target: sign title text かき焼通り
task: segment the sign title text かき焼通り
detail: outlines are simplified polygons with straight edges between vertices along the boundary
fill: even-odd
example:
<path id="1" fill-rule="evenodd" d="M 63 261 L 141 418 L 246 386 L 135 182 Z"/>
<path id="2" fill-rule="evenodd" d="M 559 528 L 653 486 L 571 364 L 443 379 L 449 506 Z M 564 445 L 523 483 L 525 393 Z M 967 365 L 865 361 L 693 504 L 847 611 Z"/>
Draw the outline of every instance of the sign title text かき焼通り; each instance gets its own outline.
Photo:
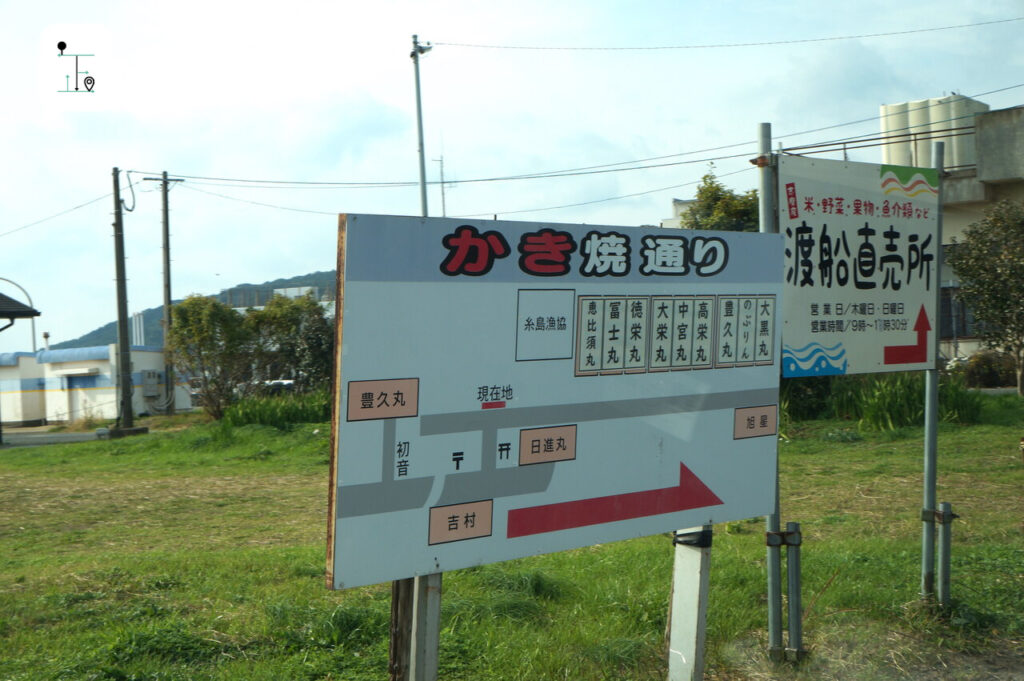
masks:
<path id="1" fill-rule="evenodd" d="M 580 260 L 578 272 L 587 277 L 626 276 L 633 266 L 634 248 L 630 235 L 612 231 L 608 232 L 590 231 L 578 244 L 570 232 L 546 228 L 522 234 L 518 244 L 520 270 L 530 275 L 544 277 L 556 277 L 568 274 L 573 266 L 573 254 L 577 253 Z M 639 272 L 644 275 L 684 276 L 693 273 L 701 278 L 719 274 L 726 266 L 729 258 L 728 246 L 724 240 L 716 237 L 686 237 L 645 235 L 639 238 Z M 482 276 L 490 272 L 496 260 L 511 256 L 511 249 L 502 232 L 491 230 L 482 233 L 473 225 L 461 225 L 441 240 L 448 252 L 440 266 L 441 272 L 449 276 Z"/>

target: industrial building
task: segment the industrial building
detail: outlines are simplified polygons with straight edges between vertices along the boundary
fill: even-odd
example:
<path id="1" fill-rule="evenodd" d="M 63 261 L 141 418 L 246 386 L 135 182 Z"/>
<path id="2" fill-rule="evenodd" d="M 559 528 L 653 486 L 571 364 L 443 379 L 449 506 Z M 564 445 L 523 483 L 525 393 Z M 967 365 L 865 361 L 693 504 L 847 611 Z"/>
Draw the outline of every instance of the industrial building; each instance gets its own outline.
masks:
<path id="1" fill-rule="evenodd" d="M 4 426 L 26 426 L 68 422 L 89 419 L 103 420 L 116 418 L 118 412 L 117 383 L 117 345 L 111 345 L 30 352 L 0 353 L 0 420 Z M 131 349 L 133 395 L 133 410 L 136 414 L 159 413 L 167 407 L 164 389 L 164 356 L 161 348 L 134 345 Z M 179 383 L 174 390 L 176 410 L 190 409 L 192 405 L 187 383 Z"/>
<path id="2" fill-rule="evenodd" d="M 957 240 L 962 240 L 966 228 L 982 219 L 987 208 L 1002 200 L 1024 201 L 1024 105 L 992 111 L 987 104 L 960 95 L 881 106 L 881 130 L 884 136 L 899 140 L 883 144 L 883 164 L 933 167 L 932 141 L 944 141 L 943 165 L 948 174 L 943 179 L 943 245 L 946 250 Z M 940 277 L 942 284 L 940 319 L 941 353 L 948 358 L 968 355 L 980 348 L 975 334 L 973 315 L 954 295 L 960 284 L 951 268 L 944 265 Z"/>

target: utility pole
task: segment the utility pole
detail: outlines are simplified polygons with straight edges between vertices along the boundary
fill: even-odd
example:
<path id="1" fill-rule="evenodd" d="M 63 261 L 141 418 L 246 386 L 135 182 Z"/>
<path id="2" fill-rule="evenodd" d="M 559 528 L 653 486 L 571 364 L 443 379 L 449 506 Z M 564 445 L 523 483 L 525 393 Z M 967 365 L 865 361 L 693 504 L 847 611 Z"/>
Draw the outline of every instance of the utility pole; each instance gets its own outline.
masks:
<path id="1" fill-rule="evenodd" d="M 119 424 L 122 429 L 133 428 L 131 354 L 128 321 L 122 207 L 119 188 L 119 169 L 114 167 L 112 173 L 113 177 L 114 215 L 114 236 L 117 304 L 118 372 L 119 400 Z"/>
<path id="2" fill-rule="evenodd" d="M 392 581 L 391 635 L 389 657 L 389 672 L 391 681 L 436 681 L 438 672 L 437 658 L 439 634 L 441 589 L 442 579 L 440 573 Z M 414 63 L 420 185 L 421 213 L 424 218 L 428 215 L 419 67 L 420 56 L 432 49 L 429 44 L 420 44 L 417 35 L 413 35 L 411 57 Z"/>
<path id="3" fill-rule="evenodd" d="M 175 412 L 175 388 L 173 367 L 167 358 L 167 342 L 171 326 L 171 284 L 170 261 L 169 222 L 169 208 L 168 204 L 169 182 L 182 182 L 182 179 L 168 179 L 167 171 L 163 171 L 161 178 L 151 177 L 143 178 L 148 181 L 162 181 L 162 238 L 163 260 L 163 311 L 162 320 L 163 334 L 165 389 L 166 413 L 172 416 Z"/>
<path id="4" fill-rule="evenodd" d="M 424 44 L 419 43 L 417 34 L 412 36 L 413 49 L 410 55 L 414 64 L 417 120 L 420 181 L 421 209 L 422 216 L 426 217 L 428 213 L 427 204 L 425 158 L 423 135 L 422 110 L 421 102 L 419 64 L 420 56 L 431 50 L 432 46 L 428 43 Z"/>

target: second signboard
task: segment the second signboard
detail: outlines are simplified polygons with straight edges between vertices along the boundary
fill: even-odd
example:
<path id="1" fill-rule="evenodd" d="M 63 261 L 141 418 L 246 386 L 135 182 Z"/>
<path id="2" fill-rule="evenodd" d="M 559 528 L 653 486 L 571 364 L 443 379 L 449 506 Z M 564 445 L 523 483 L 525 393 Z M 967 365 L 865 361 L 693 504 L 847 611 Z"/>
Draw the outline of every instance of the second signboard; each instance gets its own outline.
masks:
<path id="1" fill-rule="evenodd" d="M 778 157 L 779 227 L 785 239 L 782 369 L 785 377 L 833 375 L 927 369 L 934 366 L 939 252 L 939 179 L 936 169 L 891 166 L 783 156 Z"/>

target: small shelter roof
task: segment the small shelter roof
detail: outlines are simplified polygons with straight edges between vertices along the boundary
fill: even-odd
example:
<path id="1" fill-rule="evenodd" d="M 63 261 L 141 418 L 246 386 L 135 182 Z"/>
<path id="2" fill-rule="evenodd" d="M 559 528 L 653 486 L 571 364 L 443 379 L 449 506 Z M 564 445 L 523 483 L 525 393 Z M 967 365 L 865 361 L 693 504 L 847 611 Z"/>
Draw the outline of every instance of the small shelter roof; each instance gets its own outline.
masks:
<path id="1" fill-rule="evenodd" d="M 40 315 L 39 311 L 12 298 L 4 294 L 0 293 L 0 319 L 7 319 L 11 320 L 34 317 Z"/>

